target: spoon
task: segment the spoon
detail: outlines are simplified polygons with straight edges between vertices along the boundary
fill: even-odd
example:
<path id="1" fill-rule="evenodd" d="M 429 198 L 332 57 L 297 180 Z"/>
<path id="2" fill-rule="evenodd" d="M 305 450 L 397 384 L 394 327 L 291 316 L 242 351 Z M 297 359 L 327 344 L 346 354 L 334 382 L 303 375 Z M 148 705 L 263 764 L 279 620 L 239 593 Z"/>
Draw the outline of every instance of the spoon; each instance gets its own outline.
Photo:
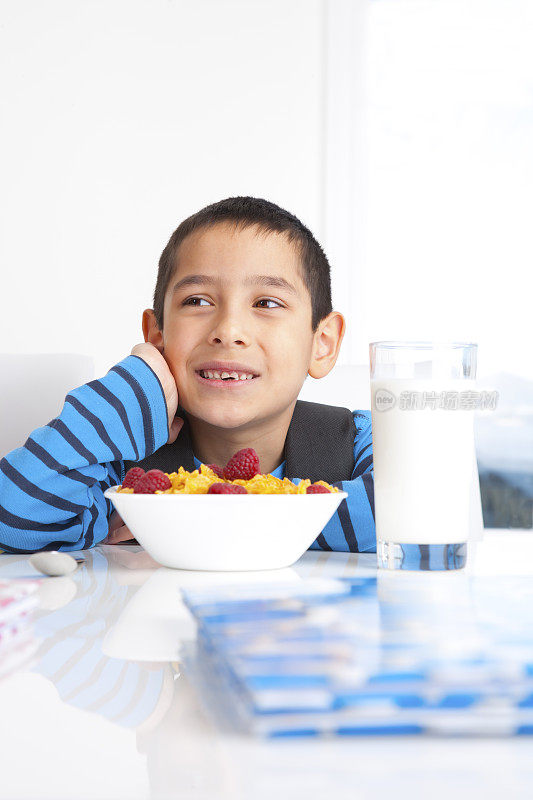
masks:
<path id="1" fill-rule="evenodd" d="M 76 559 L 67 553 L 56 551 L 45 551 L 32 554 L 28 560 L 36 570 L 48 576 L 62 576 L 71 573 L 77 568 L 78 564 L 84 562 L 85 558 Z"/>

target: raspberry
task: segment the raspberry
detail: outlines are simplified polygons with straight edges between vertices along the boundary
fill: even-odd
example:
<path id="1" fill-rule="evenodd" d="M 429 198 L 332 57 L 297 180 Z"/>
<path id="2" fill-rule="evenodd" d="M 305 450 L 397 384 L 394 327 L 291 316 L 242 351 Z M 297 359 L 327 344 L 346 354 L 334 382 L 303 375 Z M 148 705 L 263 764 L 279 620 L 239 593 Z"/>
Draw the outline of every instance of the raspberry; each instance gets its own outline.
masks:
<path id="1" fill-rule="evenodd" d="M 246 488 L 238 484 L 214 483 L 209 488 L 207 493 L 218 494 L 248 494 Z"/>
<path id="2" fill-rule="evenodd" d="M 224 472 L 223 468 L 215 464 L 209 464 L 205 466 L 207 466 L 220 478 L 224 478 Z"/>
<path id="3" fill-rule="evenodd" d="M 248 480 L 252 479 L 256 474 L 260 474 L 259 459 L 256 451 L 252 448 L 244 448 L 234 454 L 227 463 L 224 469 L 224 478 L 228 480 L 236 480 L 234 479 Z"/>
<path id="4" fill-rule="evenodd" d="M 134 493 L 144 493 L 146 494 L 153 493 L 157 490 L 163 491 L 171 488 L 172 484 L 170 480 L 166 474 L 160 470 L 153 469 L 141 476 L 134 487 Z"/>
<path id="5" fill-rule="evenodd" d="M 330 493 L 330 490 L 321 484 L 314 483 L 310 485 L 306 488 L 306 493 Z"/>
<path id="6" fill-rule="evenodd" d="M 129 469 L 125 476 L 124 480 L 122 484 L 122 488 L 134 488 L 137 482 L 145 473 L 144 469 L 140 467 L 134 467 Z"/>

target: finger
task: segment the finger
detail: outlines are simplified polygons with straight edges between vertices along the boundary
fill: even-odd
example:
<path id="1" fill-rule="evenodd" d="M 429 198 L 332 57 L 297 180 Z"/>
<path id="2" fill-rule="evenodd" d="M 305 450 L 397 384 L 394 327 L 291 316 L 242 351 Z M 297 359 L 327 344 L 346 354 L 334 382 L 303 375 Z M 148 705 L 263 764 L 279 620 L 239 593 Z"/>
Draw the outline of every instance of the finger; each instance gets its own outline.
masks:
<path id="1" fill-rule="evenodd" d="M 107 537 L 104 539 L 103 544 L 115 544 L 133 539 L 134 537 L 130 530 L 124 524 L 123 526 L 109 533 Z"/>
<path id="2" fill-rule="evenodd" d="M 109 528 L 108 533 L 111 533 L 121 527 L 125 524 L 123 520 L 116 510 L 113 510 L 109 520 Z"/>
<path id="3" fill-rule="evenodd" d="M 171 424 L 169 433 L 168 444 L 172 444 L 177 438 L 182 427 L 183 427 L 184 421 L 181 417 L 175 417 Z"/>

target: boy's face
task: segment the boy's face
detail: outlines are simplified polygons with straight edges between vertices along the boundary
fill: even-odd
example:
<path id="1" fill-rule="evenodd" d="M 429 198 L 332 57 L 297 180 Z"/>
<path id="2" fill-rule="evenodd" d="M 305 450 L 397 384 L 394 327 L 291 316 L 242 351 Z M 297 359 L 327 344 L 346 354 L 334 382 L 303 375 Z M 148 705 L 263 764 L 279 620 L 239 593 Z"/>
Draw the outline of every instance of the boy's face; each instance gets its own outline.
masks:
<path id="1" fill-rule="evenodd" d="M 176 271 L 168 286 L 164 307 L 164 329 L 162 333 L 162 351 L 176 382 L 180 404 L 190 415 L 216 427 L 232 429 L 254 427 L 261 423 L 275 423 L 277 417 L 294 405 L 307 374 L 313 351 L 314 336 L 311 327 L 312 312 L 310 295 L 300 276 L 298 254 L 283 234 L 265 233 L 256 227 L 237 229 L 232 225 L 221 223 L 209 229 L 200 230 L 187 237 L 180 246 Z M 251 372 L 256 377 L 246 380 L 212 380 L 200 376 L 200 369 L 213 361 L 236 362 L 244 366 L 238 372 Z M 268 285 L 263 277 L 287 281 L 289 285 Z"/>

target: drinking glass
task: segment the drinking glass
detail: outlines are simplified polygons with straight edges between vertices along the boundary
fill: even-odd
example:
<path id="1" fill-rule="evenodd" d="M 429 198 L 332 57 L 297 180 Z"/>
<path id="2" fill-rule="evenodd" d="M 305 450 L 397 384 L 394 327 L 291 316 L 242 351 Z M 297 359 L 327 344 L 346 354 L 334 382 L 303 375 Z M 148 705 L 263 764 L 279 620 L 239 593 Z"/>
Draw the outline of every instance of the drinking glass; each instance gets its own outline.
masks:
<path id="1" fill-rule="evenodd" d="M 475 343 L 384 341 L 370 343 L 371 407 L 374 466 L 375 513 L 378 567 L 388 569 L 434 570 L 463 568 L 466 563 L 470 516 L 470 489 L 474 451 L 473 412 L 477 405 L 475 386 L 477 347 Z"/>

